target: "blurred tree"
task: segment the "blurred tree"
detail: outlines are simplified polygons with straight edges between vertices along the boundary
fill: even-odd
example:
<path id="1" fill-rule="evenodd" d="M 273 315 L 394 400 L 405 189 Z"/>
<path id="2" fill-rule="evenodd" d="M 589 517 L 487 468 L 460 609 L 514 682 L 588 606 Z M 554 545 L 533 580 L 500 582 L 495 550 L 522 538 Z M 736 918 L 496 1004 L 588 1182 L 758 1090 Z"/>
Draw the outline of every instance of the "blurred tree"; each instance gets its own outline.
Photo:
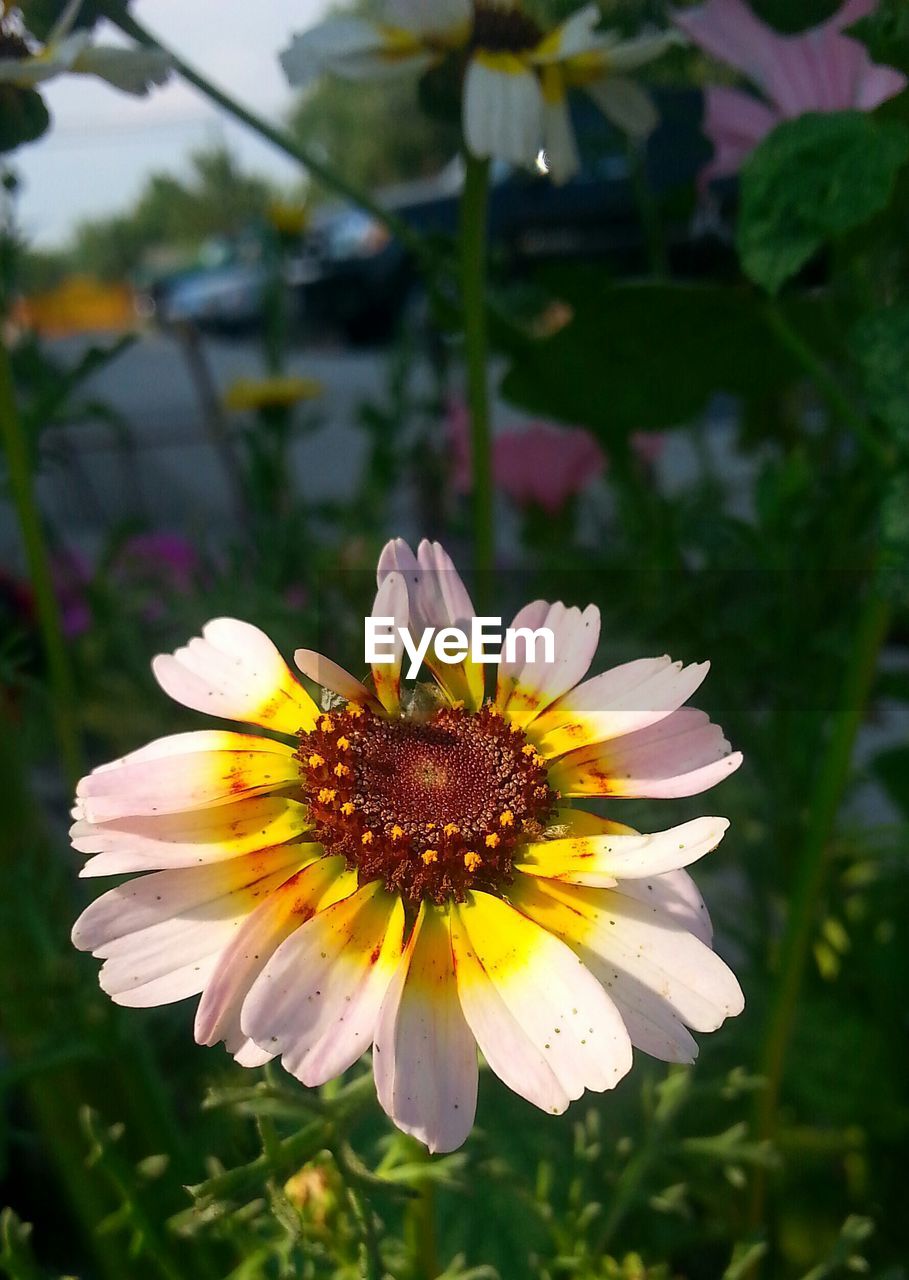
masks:
<path id="1" fill-rule="evenodd" d="M 152 174 L 132 211 L 83 223 L 77 228 L 70 254 L 72 266 L 105 279 L 119 279 L 139 271 L 148 252 L 160 247 L 192 249 L 211 236 L 236 234 L 253 219 L 260 217 L 275 192 L 266 180 L 242 172 L 228 149 L 219 147 L 196 151 L 191 158 L 191 173 L 187 180 L 168 174 Z"/>

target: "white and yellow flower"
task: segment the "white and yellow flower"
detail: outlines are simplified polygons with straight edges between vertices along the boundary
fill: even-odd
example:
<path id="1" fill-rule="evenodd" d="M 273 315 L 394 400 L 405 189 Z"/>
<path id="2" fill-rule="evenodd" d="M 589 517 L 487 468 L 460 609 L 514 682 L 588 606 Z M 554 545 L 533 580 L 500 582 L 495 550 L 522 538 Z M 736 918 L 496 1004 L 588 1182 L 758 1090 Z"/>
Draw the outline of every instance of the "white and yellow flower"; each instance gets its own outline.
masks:
<path id="1" fill-rule="evenodd" d="M 202 730 L 169 736 L 95 770 L 78 784 L 72 843 L 87 855 L 83 876 L 141 874 L 99 897 L 76 922 L 72 940 L 104 960 L 100 984 L 118 1004 L 145 1008 L 201 994 L 194 1029 L 199 1044 L 224 1042 L 240 1063 L 253 1067 L 275 1057 L 304 1084 L 315 1087 L 347 1069 L 370 1048 L 379 1101 L 393 1121 L 437 1152 L 463 1144 L 473 1124 L 478 1084 L 477 1049 L 509 1088 L 548 1113 L 560 1113 L 585 1091 L 611 1089 L 631 1067 L 632 1046 L 669 1062 L 692 1062 L 698 1050 L 690 1031 L 711 1031 L 744 1006 L 734 974 L 712 949 L 709 914 L 685 867 L 714 850 L 729 825 L 723 817 L 704 817 L 649 835 L 574 806 L 573 797 L 677 797 L 698 794 L 731 774 L 742 761 L 704 713 L 683 705 L 706 677 L 707 663 L 684 666 L 664 656 L 632 662 L 585 681 L 599 638 L 599 611 L 535 601 L 517 613 L 514 628 L 550 628 L 555 642 L 554 662 L 522 652 L 500 664 L 487 698 L 482 664 L 433 662 L 434 697 L 402 688 L 401 653 L 360 680 L 312 650 L 297 650 L 297 668 L 331 694 L 321 710 L 261 630 L 237 620 L 216 619 L 185 647 L 152 663 L 159 685 L 182 705 L 267 731 Z M 441 546 L 423 542 L 416 553 L 397 540 L 380 557 L 374 613 L 419 636 L 425 627 L 468 627 L 474 612 L 468 592 Z"/>
<path id="2" fill-rule="evenodd" d="M 570 89 L 586 90 L 608 118 L 633 137 L 645 137 L 657 122 L 650 96 L 626 74 L 658 56 L 679 37 L 663 32 L 623 42 L 615 34 L 598 32 L 599 9 L 591 3 L 547 34 L 517 4 L 501 0 L 448 0 L 432 7 L 431 18 L 425 0 L 395 0 L 387 6 L 383 23 L 354 18 L 333 18 L 296 37 L 281 59 L 291 84 L 305 84 L 322 71 L 357 80 L 408 72 L 422 72 L 452 56 L 464 61 L 463 127 L 466 146 L 476 157 L 499 159 L 518 166 L 533 167 L 543 151 L 548 169 L 556 181 L 564 181 L 577 171 L 579 161 L 567 104 Z"/>
<path id="3" fill-rule="evenodd" d="M 164 84 L 171 70 L 171 59 L 159 49 L 94 44 L 89 30 L 72 30 L 83 0 L 72 0 L 42 46 L 20 34 L 4 42 L 10 52 L 5 57 L 0 51 L 0 84 L 29 90 L 63 74 L 81 74 L 97 76 L 121 91 L 140 96 L 146 94 L 153 85 Z"/>

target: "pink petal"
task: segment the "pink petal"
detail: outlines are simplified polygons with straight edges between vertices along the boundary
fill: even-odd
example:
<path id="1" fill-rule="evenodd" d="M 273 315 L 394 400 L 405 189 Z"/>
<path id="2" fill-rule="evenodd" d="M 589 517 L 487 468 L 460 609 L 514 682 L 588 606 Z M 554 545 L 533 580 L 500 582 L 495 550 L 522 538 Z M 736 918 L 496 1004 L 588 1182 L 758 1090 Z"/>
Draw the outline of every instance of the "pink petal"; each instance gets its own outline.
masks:
<path id="1" fill-rule="evenodd" d="M 379 1102 L 397 1126 L 426 1144 L 431 1152 L 449 1152 L 461 1146 L 472 1128 L 476 1106 L 478 1073 L 476 1044 L 460 1007 L 453 964 L 448 911 L 424 903 L 403 957 L 381 1005 L 373 1050 L 373 1064 Z"/>
<path id="2" fill-rule="evenodd" d="M 670 715 L 643 729 L 571 752 L 557 761 L 552 770 L 553 785 L 566 795 L 591 795 L 633 797 L 675 798 L 697 794 L 715 785 L 736 770 L 742 763 L 741 752 L 733 753 L 720 727 L 712 723 L 705 713 L 692 707 L 681 707 Z"/>

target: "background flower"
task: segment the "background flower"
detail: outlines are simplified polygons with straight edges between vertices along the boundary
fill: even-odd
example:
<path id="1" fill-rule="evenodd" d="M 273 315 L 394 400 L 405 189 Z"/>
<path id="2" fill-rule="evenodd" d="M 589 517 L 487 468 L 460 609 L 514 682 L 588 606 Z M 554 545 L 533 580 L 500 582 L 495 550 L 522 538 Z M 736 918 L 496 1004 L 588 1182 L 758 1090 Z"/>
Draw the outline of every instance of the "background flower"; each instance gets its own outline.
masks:
<path id="1" fill-rule="evenodd" d="M 877 8 L 876 0 L 848 0 L 830 20 L 797 35 L 782 35 L 758 19 L 743 0 L 710 0 L 698 8 L 674 11 L 673 20 L 692 41 L 714 57 L 739 71 L 761 92 L 761 100 L 741 90 L 724 86 L 708 86 L 705 92 L 704 131 L 714 144 L 715 156 L 702 172 L 701 183 L 736 172 L 753 149 L 780 121 L 811 112 L 830 112 L 853 109 L 870 111 L 906 88 L 907 78 L 894 68 L 873 64 L 865 46 L 842 31 Z"/>

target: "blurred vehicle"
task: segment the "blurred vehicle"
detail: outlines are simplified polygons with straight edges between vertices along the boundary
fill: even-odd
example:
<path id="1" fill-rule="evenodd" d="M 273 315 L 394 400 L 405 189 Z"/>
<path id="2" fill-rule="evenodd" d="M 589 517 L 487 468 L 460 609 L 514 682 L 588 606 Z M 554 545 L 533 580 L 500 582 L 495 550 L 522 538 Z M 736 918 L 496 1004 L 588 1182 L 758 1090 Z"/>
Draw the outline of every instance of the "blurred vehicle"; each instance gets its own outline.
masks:
<path id="1" fill-rule="evenodd" d="M 251 227 L 242 235 L 230 240 L 219 239 L 208 242 L 194 265 L 156 279 L 147 292 L 146 312 L 163 326 L 190 323 L 203 330 L 223 334 L 244 335 L 258 328 L 263 322 L 267 291 L 271 286 L 270 269 L 264 258 L 261 234 L 257 228 Z M 289 256 L 283 264 L 285 286 L 297 299 L 300 287 L 310 276 L 302 255 Z"/>
<path id="2" fill-rule="evenodd" d="M 697 217 L 691 195 L 696 173 L 710 156 L 710 146 L 701 132 L 703 94 L 693 89 L 658 89 L 654 93 L 662 120 L 644 149 L 637 172 L 626 140 L 586 98 L 573 105 L 573 120 L 583 161 L 580 173 L 560 187 L 546 177 L 545 156 L 541 153 L 537 175 L 496 163 L 492 168 L 489 210 L 490 235 L 496 253 L 512 276 L 518 277 L 537 261 L 566 258 L 606 258 L 618 274 L 632 274 L 646 268 L 648 247 L 641 212 L 641 190 L 659 205 L 668 266 L 675 275 L 695 277 L 712 273 L 729 257 L 729 216 L 735 192 L 734 181 L 716 186 L 712 218 Z M 353 343 L 387 338 L 404 315 L 422 306 L 422 288 L 406 249 L 378 221 L 354 207 L 327 207 L 314 217 L 308 238 L 309 276 L 302 284 L 304 310 L 314 327 L 334 330 Z M 455 234 L 464 166 L 456 159 L 436 177 L 382 191 L 378 200 L 420 233 L 443 236 Z"/>

